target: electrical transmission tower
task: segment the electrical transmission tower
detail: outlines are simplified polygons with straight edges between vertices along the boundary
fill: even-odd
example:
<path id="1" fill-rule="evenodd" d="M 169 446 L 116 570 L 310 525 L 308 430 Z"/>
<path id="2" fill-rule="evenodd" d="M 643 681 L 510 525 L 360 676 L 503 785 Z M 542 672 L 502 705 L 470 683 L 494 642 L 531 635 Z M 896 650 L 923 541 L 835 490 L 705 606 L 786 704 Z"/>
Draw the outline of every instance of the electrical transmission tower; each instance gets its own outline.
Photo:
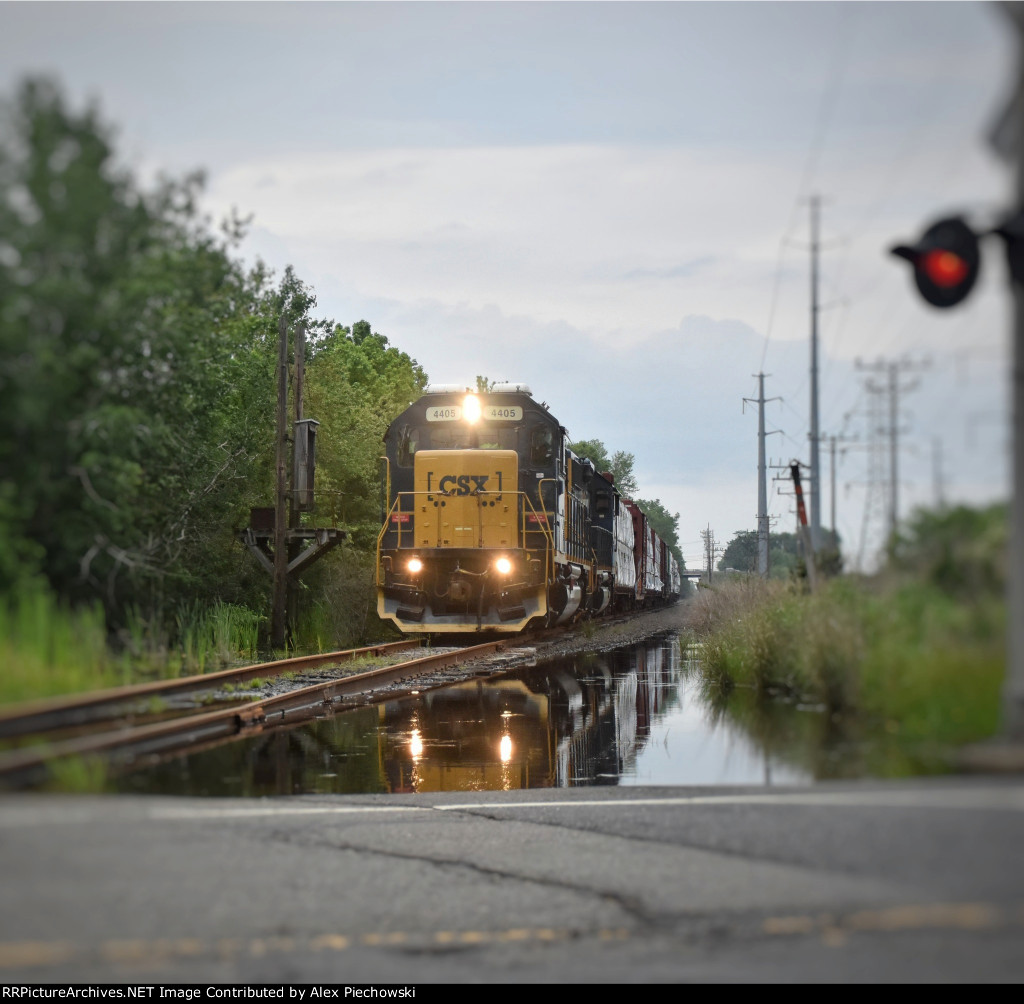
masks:
<path id="1" fill-rule="evenodd" d="M 899 521 L 899 460 L 900 436 L 908 430 L 900 425 L 900 396 L 916 389 L 919 383 L 917 379 L 901 383 L 901 373 L 928 368 L 928 361 L 915 362 L 905 359 L 890 361 L 879 359 L 869 365 L 856 360 L 857 368 L 873 375 L 865 378 L 865 388 L 868 394 L 867 419 L 867 442 L 868 456 L 867 489 L 857 566 L 862 568 L 868 527 L 880 515 L 884 515 L 887 532 L 887 540 L 890 544 L 895 540 Z"/>

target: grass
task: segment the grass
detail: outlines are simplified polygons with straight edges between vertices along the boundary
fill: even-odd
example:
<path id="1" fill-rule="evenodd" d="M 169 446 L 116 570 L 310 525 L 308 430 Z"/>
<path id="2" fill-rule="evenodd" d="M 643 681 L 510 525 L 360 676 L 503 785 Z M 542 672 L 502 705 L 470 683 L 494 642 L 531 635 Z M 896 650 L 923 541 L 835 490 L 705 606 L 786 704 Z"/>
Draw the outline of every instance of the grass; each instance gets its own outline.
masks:
<path id="1" fill-rule="evenodd" d="M 181 671 L 196 674 L 204 674 L 209 667 L 222 668 L 240 660 L 253 660 L 257 656 L 260 625 L 264 618 L 247 608 L 218 601 L 211 607 L 203 607 L 198 602 L 181 606 L 176 614 L 177 635 L 179 642 L 178 654 Z"/>
<path id="2" fill-rule="evenodd" d="M 0 662 L 5 668 L 0 677 L 0 700 L 7 703 L 112 686 L 125 682 L 125 667 L 111 659 L 107 649 L 104 616 L 99 605 L 72 610 L 62 606 L 43 587 L 31 587 L 0 606 Z"/>
<path id="3" fill-rule="evenodd" d="M 984 595 L 969 600 L 951 597 L 932 584 L 908 581 L 886 585 L 849 578 L 834 579 L 813 595 L 805 594 L 797 586 L 751 579 L 703 590 L 695 600 L 688 643 L 702 641 L 701 666 L 706 682 L 726 694 L 740 686 L 760 695 L 819 705 L 831 716 L 858 716 L 883 724 L 887 732 L 904 740 L 948 744 L 972 742 L 991 736 L 998 726 L 1000 693 L 1005 667 L 1005 604 L 998 596 Z"/>
<path id="4" fill-rule="evenodd" d="M 48 778 L 43 787 L 43 791 L 83 794 L 98 794 L 107 791 L 108 774 L 107 765 L 99 756 L 75 756 L 55 759 L 47 763 Z"/>
<path id="5" fill-rule="evenodd" d="M 136 608 L 128 609 L 124 626 L 111 646 L 103 611 L 98 604 L 73 609 L 58 602 L 44 585 L 34 584 L 0 602 L 0 665 L 5 666 L 0 678 L 0 703 L 5 704 L 89 691 L 161 677 L 172 678 L 257 660 L 259 630 L 264 617 L 244 607 L 220 602 L 204 607 L 197 603 L 180 607 L 170 633 L 156 618 L 144 618 Z"/>

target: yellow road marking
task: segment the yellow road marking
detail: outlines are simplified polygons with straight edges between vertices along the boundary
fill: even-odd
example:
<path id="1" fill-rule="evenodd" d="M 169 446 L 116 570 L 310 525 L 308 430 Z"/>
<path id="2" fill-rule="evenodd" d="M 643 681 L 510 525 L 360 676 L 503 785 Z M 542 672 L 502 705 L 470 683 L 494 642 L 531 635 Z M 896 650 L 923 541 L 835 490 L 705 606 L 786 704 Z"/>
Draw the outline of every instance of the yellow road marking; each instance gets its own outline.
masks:
<path id="1" fill-rule="evenodd" d="M 772 935 L 790 935 L 811 933 L 817 926 L 814 918 L 807 916 L 790 916 L 788 917 L 770 917 L 763 922 L 762 928 L 764 933 Z"/>
<path id="2" fill-rule="evenodd" d="M 300 951 L 346 951 L 356 944 L 380 948 L 416 944 L 479 946 L 506 943 L 548 943 L 591 937 L 604 941 L 626 941 L 634 935 L 628 928 L 585 930 L 542 928 L 514 928 L 503 930 L 438 931 L 432 934 L 398 931 L 369 932 L 356 937 L 331 932 L 305 937 L 220 938 L 207 941 L 197 937 L 146 939 L 112 939 L 93 947 L 65 942 L 28 941 L 0 943 L 0 969 L 37 968 L 96 959 L 119 967 L 171 962 L 207 954 L 224 960 Z M 785 937 L 817 934 L 827 947 L 841 947 L 852 933 L 914 931 L 933 929 L 976 931 L 1024 925 L 1024 904 L 1014 904 L 1001 908 L 988 902 L 909 904 L 873 910 L 862 910 L 843 915 L 825 913 L 773 916 L 761 921 L 762 934 Z"/>
<path id="3" fill-rule="evenodd" d="M 10 968 L 18 966 L 26 967 L 52 965 L 67 961 L 75 955 L 75 949 L 73 945 L 63 942 L 49 942 L 28 941 L 0 944 L 0 968 Z"/>
<path id="4" fill-rule="evenodd" d="M 322 935 L 313 939 L 310 946 L 314 951 L 328 949 L 339 951 L 347 949 L 350 944 L 349 938 L 341 935 L 330 934 L 326 935 Z"/>
<path id="5" fill-rule="evenodd" d="M 762 923 L 762 933 L 775 936 L 788 936 L 820 933 L 824 943 L 830 947 L 837 947 L 845 943 L 847 935 L 854 932 L 887 932 L 935 929 L 954 930 L 989 930 L 1000 927 L 1024 924 L 1024 911 L 1017 907 L 1017 917 L 1013 909 L 1003 910 L 990 903 L 933 903 L 903 905 L 875 910 L 862 910 L 840 917 L 829 915 L 799 915 L 768 917 Z"/>
<path id="6" fill-rule="evenodd" d="M 936 927 L 966 929 L 985 929 L 998 926 L 1000 922 L 1000 913 L 993 905 L 982 903 L 963 903 L 959 904 L 933 904 L 918 906 L 903 906 L 875 911 L 862 911 L 847 918 L 846 926 L 860 930 L 892 930 Z"/>

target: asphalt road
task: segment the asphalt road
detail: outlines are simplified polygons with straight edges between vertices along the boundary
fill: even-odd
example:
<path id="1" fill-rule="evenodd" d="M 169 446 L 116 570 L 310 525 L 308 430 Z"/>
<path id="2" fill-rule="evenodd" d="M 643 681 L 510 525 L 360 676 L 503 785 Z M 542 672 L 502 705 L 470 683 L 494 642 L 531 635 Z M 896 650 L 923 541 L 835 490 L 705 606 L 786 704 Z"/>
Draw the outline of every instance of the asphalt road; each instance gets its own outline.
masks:
<path id="1" fill-rule="evenodd" d="M 403 984 L 417 987 L 418 1000 L 451 983 L 836 982 L 1018 982 L 1024 975 L 1024 785 L 1019 778 L 972 778 L 893 784 L 863 783 L 802 788 L 626 789 L 609 788 L 397 796 L 304 797 L 245 801 L 121 797 L 11 796 L 0 799 L 4 907 L 0 914 L 0 982 L 237 983 Z"/>

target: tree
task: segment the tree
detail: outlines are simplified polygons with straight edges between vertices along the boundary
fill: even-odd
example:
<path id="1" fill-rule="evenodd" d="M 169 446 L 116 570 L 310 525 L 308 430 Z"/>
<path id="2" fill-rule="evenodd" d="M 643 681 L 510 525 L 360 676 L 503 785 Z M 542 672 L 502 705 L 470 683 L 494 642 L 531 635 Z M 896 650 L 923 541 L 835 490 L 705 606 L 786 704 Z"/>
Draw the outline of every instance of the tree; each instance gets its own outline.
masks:
<path id="1" fill-rule="evenodd" d="M 603 473 L 611 470 L 611 462 L 607 454 L 607 450 L 603 442 L 597 439 L 590 440 L 578 440 L 570 443 L 570 449 L 580 457 L 588 459 L 592 462 L 599 473 Z"/>
<path id="2" fill-rule="evenodd" d="M 623 451 L 616 451 L 612 456 L 610 463 L 610 469 L 614 477 L 617 488 L 624 497 L 631 498 L 637 494 L 639 488 L 634 471 L 635 459 L 634 454 Z"/>
<path id="3" fill-rule="evenodd" d="M 725 549 L 717 565 L 718 569 L 723 571 L 729 567 L 743 572 L 753 572 L 757 570 L 758 543 L 758 536 L 756 531 L 737 531 Z"/>
<path id="4" fill-rule="evenodd" d="M 0 488 L 6 501 L 4 535 L 40 557 L 39 568 L 59 594 L 72 599 L 100 595 L 110 612 L 124 599 L 137 598 L 139 580 L 163 584 L 168 577 L 195 575 L 184 557 L 205 517 L 225 502 L 223 490 L 243 479 L 255 440 L 248 414 L 259 401 L 246 401 L 247 418 L 240 420 L 238 393 L 253 346 L 253 326 L 268 279 L 262 269 L 246 270 L 230 256 L 245 228 L 235 219 L 216 234 L 196 208 L 201 176 L 162 181 L 146 192 L 115 161 L 110 132 L 94 110 L 72 111 L 53 82 L 30 79 L 3 108 L 4 128 L 0 133 Z"/>
<path id="5" fill-rule="evenodd" d="M 771 533 L 769 540 L 770 547 L 769 554 L 769 579 L 786 579 L 798 574 L 801 566 L 800 545 L 797 535 L 793 533 Z"/>
<path id="6" fill-rule="evenodd" d="M 103 600 L 110 628 L 124 623 L 131 608 L 170 620 L 183 600 L 191 606 L 218 599 L 264 606 L 268 580 L 255 562 L 241 560 L 236 530 L 248 524 L 250 508 L 273 500 L 278 320 L 307 327 L 307 415 L 319 419 L 317 497 L 345 500 L 339 514 L 351 520 L 349 540 L 368 554 L 376 537 L 380 440 L 389 421 L 419 395 L 427 379 L 419 365 L 361 319 L 349 329 L 314 315 L 316 296 L 289 267 L 277 281 L 261 263 L 249 269 L 235 256 L 246 225 L 234 217 L 217 229 L 196 209 L 203 181 L 198 174 L 144 188 L 116 162 L 111 133 L 94 109 L 72 110 L 52 81 L 31 80 L 2 108 L 4 127 L 0 132 L 0 596 L 39 578 L 63 601 Z"/>
<path id="7" fill-rule="evenodd" d="M 359 547 L 373 547 L 379 527 L 380 446 L 389 423 L 422 393 L 428 378 L 416 361 L 390 344 L 385 336 L 370 331 L 369 322 L 359 321 L 350 329 L 337 325 L 315 345 L 307 369 L 307 414 L 321 420 L 316 493 L 320 504 L 333 497 L 336 511 L 346 526 L 351 540 Z"/>
<path id="8" fill-rule="evenodd" d="M 736 531 L 719 560 L 717 568 L 722 571 L 728 568 L 733 568 L 739 571 L 752 573 L 757 571 L 758 538 L 756 531 Z M 798 539 L 794 533 L 772 533 L 769 538 L 769 578 L 784 579 L 796 573 L 800 559 L 798 555 Z"/>
<path id="9" fill-rule="evenodd" d="M 914 510 L 901 531 L 890 559 L 890 566 L 923 579 L 950 595 L 970 598 L 1004 593 L 1008 571 L 1009 549 L 1008 541 L 1009 523 L 1007 503 L 998 503 L 978 509 L 962 505 L 934 510 L 919 508 Z"/>
<path id="10" fill-rule="evenodd" d="M 617 451 L 609 457 L 605 444 L 599 438 L 590 440 L 578 440 L 570 443 L 570 449 L 579 456 L 591 460 L 599 474 L 609 472 L 613 475 L 615 486 L 624 497 L 631 498 L 638 492 L 638 486 L 634 472 L 635 456 L 631 453 L 624 451 Z"/>

